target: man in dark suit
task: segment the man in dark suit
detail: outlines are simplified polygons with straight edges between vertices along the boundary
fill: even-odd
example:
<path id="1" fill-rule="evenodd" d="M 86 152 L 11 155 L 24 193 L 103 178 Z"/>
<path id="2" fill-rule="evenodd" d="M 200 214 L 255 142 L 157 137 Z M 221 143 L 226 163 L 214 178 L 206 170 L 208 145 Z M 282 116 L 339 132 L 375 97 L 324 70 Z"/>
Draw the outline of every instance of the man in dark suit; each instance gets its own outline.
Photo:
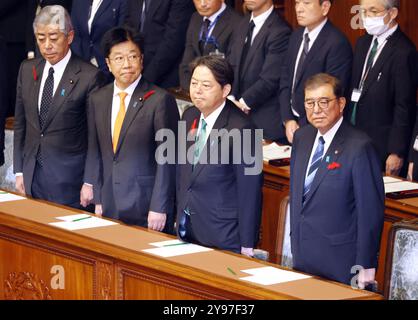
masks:
<path id="1" fill-rule="evenodd" d="M 70 45 L 74 36 L 69 15 L 62 6 L 49 6 L 42 9 L 34 22 L 36 39 L 43 58 L 27 60 L 22 63 L 18 76 L 14 131 L 14 171 L 16 175 L 16 188 L 18 192 L 42 199 L 78 208 L 80 204 L 80 192 L 84 171 L 84 167 L 87 150 L 87 100 L 91 92 L 95 90 L 100 84 L 102 79 L 99 70 L 71 54 Z M 81 190 L 83 195 L 89 190 Z"/>
<path id="2" fill-rule="evenodd" d="M 0 3 L 0 36 L 4 39 L 6 46 L 5 57 L 7 62 L 6 64 L 6 68 L 1 71 L 7 75 L 6 100 L 7 115 L 13 115 L 14 111 L 16 92 L 16 84 L 19 67 L 21 63 L 26 57 L 25 45 L 26 37 L 26 22 L 28 18 L 28 12 L 27 8 L 28 4 L 27 0 L 2 0 Z"/>
<path id="3" fill-rule="evenodd" d="M 192 76 L 190 88 L 190 96 L 195 106 L 186 110 L 182 116 L 189 133 L 187 147 L 188 160 L 180 163 L 183 155 L 179 153 L 179 163 L 177 169 L 177 231 L 180 238 L 186 241 L 243 254 L 249 256 L 253 256 L 253 249 L 257 243 L 261 214 L 262 162 L 262 133 L 256 131 L 249 118 L 227 99 L 233 80 L 233 70 L 225 59 L 215 56 L 198 57 L 192 66 Z"/>
<path id="4" fill-rule="evenodd" d="M 112 78 L 106 64 L 101 45 L 101 40 L 104 34 L 113 27 L 120 26 L 124 23 L 126 12 L 126 0 L 102 0 L 92 2 L 83 0 L 75 0 L 73 3 L 71 16 L 75 32 L 75 37 L 71 47 L 75 54 L 98 67 L 109 76 L 110 82 Z"/>
<path id="5" fill-rule="evenodd" d="M 194 11 L 194 7 L 191 0 L 127 0 L 127 11 L 126 24 L 134 29 L 143 32 L 145 39 L 144 64 L 144 77 L 149 81 L 164 88 L 179 87 L 179 65 L 181 61 L 185 45 L 186 33 L 190 18 Z"/>
<path id="6" fill-rule="evenodd" d="M 278 95 L 280 83 L 280 73 L 281 67 L 287 47 L 291 30 L 281 17 L 275 12 L 272 0 L 257 0 L 244 2 L 251 14 L 244 18 L 234 33 L 228 58 L 234 69 L 235 77 L 231 98 L 237 107 L 249 115 L 256 127 L 264 130 L 264 138 L 272 140 L 283 140 L 284 132 L 281 124 L 280 107 L 278 103 Z"/>
<path id="7" fill-rule="evenodd" d="M 174 222 L 175 163 L 164 163 L 159 150 L 160 142 L 156 141 L 156 133 L 163 129 L 176 133 L 179 115 L 175 99 L 165 91 L 146 80 L 141 74 L 143 63 L 143 36 L 129 29 L 118 27 L 110 30 L 104 35 L 103 44 L 107 64 L 116 81 L 92 94 L 89 124 L 89 146 L 85 177 L 84 181 L 93 186 L 96 208 L 96 213 L 128 223 L 159 231 L 173 232 Z"/>
<path id="8" fill-rule="evenodd" d="M 211 54 L 217 54 L 225 56 L 228 51 L 233 30 L 236 28 L 241 18 L 236 11 L 225 5 L 224 0 L 213 0 L 209 1 L 193 0 L 197 11 L 193 14 L 187 31 L 186 46 L 180 68 L 180 84 L 183 90 L 189 91 L 191 73 L 189 69 L 189 65 L 195 58 Z"/>
<path id="9" fill-rule="evenodd" d="M 368 134 L 377 148 L 381 162 L 382 168 L 388 175 L 399 175 L 409 151 L 410 141 L 416 110 L 416 86 L 415 61 L 416 49 L 414 45 L 401 30 L 396 21 L 398 14 L 399 1 L 365 0 L 360 2 L 365 28 L 369 34 L 359 38 L 356 45 L 353 67 L 353 76 L 351 84 L 351 99 L 350 108 L 347 108 L 347 117 L 355 126 Z"/>
<path id="10" fill-rule="evenodd" d="M 318 73 L 324 72 L 333 75 L 342 81 L 343 88 L 348 88 L 350 80 L 352 59 L 352 49 L 350 44 L 346 37 L 337 29 L 333 25 L 327 18 L 332 2 L 331 0 L 296 0 L 295 10 L 298 24 L 302 27 L 294 31 L 290 39 L 289 46 L 283 66 L 280 88 L 280 102 L 282 118 L 285 127 L 287 140 L 292 144 L 294 132 L 301 126 L 305 125 L 307 121 L 304 106 L 304 84 L 308 78 Z"/>
<path id="11" fill-rule="evenodd" d="M 358 286 L 362 288 L 374 282 L 384 215 L 384 187 L 377 154 L 370 138 L 365 134 L 353 128 L 342 119 L 346 100 L 343 96 L 343 89 L 338 79 L 326 74 L 318 74 L 306 81 L 305 106 L 308 120 L 311 125 L 304 126 L 295 133 L 291 158 L 290 203 L 290 219 L 291 247 L 295 269 L 344 283 L 355 285 L 353 278 L 356 271 L 361 270 L 358 276 Z"/>
<path id="12" fill-rule="evenodd" d="M 417 115 L 411 141 L 411 145 L 409 153 L 409 162 L 407 178 L 410 180 L 418 181 L 418 113 L 417 111 Z M 418 50 L 416 53 L 416 70 L 415 74 L 417 74 L 418 76 Z M 418 107 L 418 77 L 416 77 L 417 102 L 417 109 Z"/>

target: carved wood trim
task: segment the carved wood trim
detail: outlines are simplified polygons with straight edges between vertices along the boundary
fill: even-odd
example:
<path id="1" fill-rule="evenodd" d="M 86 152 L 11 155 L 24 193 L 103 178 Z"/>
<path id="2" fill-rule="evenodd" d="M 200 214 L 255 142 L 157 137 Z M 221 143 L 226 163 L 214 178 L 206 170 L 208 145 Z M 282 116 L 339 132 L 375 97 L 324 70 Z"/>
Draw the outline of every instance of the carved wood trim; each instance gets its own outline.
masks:
<path id="1" fill-rule="evenodd" d="M 98 276 L 97 283 L 99 290 L 98 295 L 98 299 L 105 300 L 109 300 L 113 299 L 112 288 L 112 280 L 113 266 L 108 263 L 105 263 L 101 261 L 97 261 L 97 274 Z"/>
<path id="2" fill-rule="evenodd" d="M 143 270 L 139 271 L 135 271 L 122 266 L 118 266 L 117 270 L 118 278 L 118 299 L 124 299 L 124 286 L 123 281 L 125 276 L 131 277 L 140 280 L 144 280 L 148 282 L 166 287 L 174 290 L 180 292 L 187 294 L 194 295 L 200 298 L 208 300 L 229 300 L 232 298 L 221 295 L 216 294 L 190 287 L 186 282 L 184 284 L 176 283 L 169 279 L 165 279 L 164 277 L 150 274 Z M 237 300 L 239 297 L 237 294 Z"/>
<path id="3" fill-rule="evenodd" d="M 21 272 L 17 273 L 13 272 L 8 274 L 8 276 L 4 283 L 5 297 L 6 300 L 52 300 L 50 293 L 50 289 L 43 280 L 39 278 L 39 276 L 33 273 L 27 272 Z"/>
<path id="4" fill-rule="evenodd" d="M 0 230 L 0 239 L 8 241 L 42 251 L 50 254 L 59 256 L 75 261 L 83 263 L 89 265 L 93 267 L 93 283 L 92 285 L 93 299 L 97 299 L 97 280 L 98 276 L 97 265 L 98 261 L 93 258 L 83 256 L 78 253 L 74 253 L 70 251 L 66 250 L 62 248 L 58 248 L 52 244 L 45 244 L 39 241 L 35 241 L 31 239 L 28 239 L 6 233 L 2 230 Z"/>

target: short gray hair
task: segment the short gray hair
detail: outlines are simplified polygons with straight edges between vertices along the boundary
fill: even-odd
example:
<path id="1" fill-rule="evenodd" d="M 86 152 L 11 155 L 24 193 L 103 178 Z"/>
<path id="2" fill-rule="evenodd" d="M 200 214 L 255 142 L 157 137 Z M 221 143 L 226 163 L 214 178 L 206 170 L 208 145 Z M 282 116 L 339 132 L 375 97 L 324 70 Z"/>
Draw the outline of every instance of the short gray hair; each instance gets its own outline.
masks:
<path id="1" fill-rule="evenodd" d="M 400 0 L 381 0 L 386 9 L 397 8 L 399 9 L 400 5 Z"/>
<path id="2" fill-rule="evenodd" d="M 69 32 L 73 30 L 73 27 L 70 16 L 64 7 L 57 5 L 50 6 L 45 6 L 39 13 L 35 18 L 33 25 L 33 29 L 36 34 L 36 29 L 37 25 L 58 25 L 61 32 L 62 32 L 67 36 Z"/>

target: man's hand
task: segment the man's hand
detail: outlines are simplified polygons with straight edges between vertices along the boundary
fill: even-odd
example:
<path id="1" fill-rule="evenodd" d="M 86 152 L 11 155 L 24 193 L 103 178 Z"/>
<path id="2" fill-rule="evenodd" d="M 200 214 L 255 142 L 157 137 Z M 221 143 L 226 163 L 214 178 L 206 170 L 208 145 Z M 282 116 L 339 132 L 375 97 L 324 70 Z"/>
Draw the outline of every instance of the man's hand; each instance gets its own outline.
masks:
<path id="1" fill-rule="evenodd" d="M 412 162 L 410 162 L 408 168 L 407 178 L 409 181 L 413 181 L 413 177 L 414 163 Z"/>
<path id="2" fill-rule="evenodd" d="M 166 222 L 166 217 L 167 217 L 165 213 L 159 213 L 151 211 L 149 211 L 148 218 L 148 229 L 154 230 L 157 231 L 161 231 L 164 229 Z"/>
<path id="3" fill-rule="evenodd" d="M 26 194 L 25 189 L 23 175 L 19 176 L 16 176 L 16 180 L 15 187 L 17 192 L 23 195 L 25 195 Z"/>
<path id="4" fill-rule="evenodd" d="M 374 269 L 364 269 L 360 270 L 358 278 L 358 285 L 359 289 L 365 289 L 366 286 L 370 284 L 374 284 L 375 282 L 375 277 L 376 269 L 372 268 Z"/>
<path id="5" fill-rule="evenodd" d="M 235 100 L 233 100 L 234 104 L 242 111 L 248 115 L 249 114 L 251 109 L 250 109 L 246 106 L 240 102 Z"/>
<path id="6" fill-rule="evenodd" d="M 286 122 L 285 125 L 286 136 L 289 142 L 289 143 L 293 143 L 293 139 L 295 131 L 299 129 L 299 127 L 298 123 L 294 120 L 290 120 Z"/>
<path id="7" fill-rule="evenodd" d="M 386 175 L 398 176 L 403 165 L 403 159 L 398 156 L 399 155 L 394 154 L 390 154 L 386 161 Z"/>
<path id="8" fill-rule="evenodd" d="M 96 204 L 95 207 L 95 214 L 100 217 L 102 216 L 103 212 L 102 205 L 100 204 Z"/>
<path id="9" fill-rule="evenodd" d="M 83 185 L 80 192 L 80 203 L 83 207 L 87 207 L 91 202 L 93 199 L 93 186 L 85 184 L 83 184 Z"/>
<path id="10" fill-rule="evenodd" d="M 254 256 L 254 252 L 253 248 L 251 248 L 241 247 L 241 254 L 249 257 L 253 257 Z"/>

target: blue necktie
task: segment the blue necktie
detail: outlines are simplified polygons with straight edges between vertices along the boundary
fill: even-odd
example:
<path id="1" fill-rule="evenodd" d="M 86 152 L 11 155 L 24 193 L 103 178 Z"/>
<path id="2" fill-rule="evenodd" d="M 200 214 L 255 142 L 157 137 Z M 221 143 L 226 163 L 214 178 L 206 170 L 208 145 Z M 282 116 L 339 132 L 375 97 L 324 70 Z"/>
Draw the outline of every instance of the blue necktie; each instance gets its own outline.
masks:
<path id="1" fill-rule="evenodd" d="M 324 152 L 324 146 L 325 142 L 323 137 L 321 135 L 318 140 L 318 144 L 315 151 L 311 161 L 311 163 L 309 167 L 308 174 L 305 180 L 303 196 L 303 203 L 304 203 L 312 185 L 315 175 L 321 163 Z"/>

